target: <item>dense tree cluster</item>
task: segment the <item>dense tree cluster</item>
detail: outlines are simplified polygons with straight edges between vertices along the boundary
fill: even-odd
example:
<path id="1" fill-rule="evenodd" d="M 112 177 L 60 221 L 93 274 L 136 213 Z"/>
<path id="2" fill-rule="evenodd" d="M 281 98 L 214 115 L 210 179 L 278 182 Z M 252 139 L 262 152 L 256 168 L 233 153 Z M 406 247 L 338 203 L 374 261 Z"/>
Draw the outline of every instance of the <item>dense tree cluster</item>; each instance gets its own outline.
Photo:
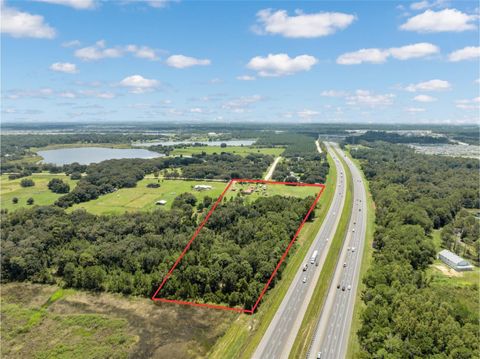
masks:
<path id="1" fill-rule="evenodd" d="M 61 194 L 70 192 L 70 187 L 68 183 L 66 183 L 60 179 L 56 178 L 54 178 L 49 181 L 47 186 L 52 192 Z"/>
<path id="2" fill-rule="evenodd" d="M 377 131 L 368 131 L 363 134 L 359 135 L 349 136 L 346 137 L 345 142 L 349 144 L 358 144 L 364 141 L 370 142 L 373 141 L 382 141 L 391 143 L 402 144 L 410 143 L 427 144 L 444 144 L 450 142 L 448 138 L 443 136 L 422 135 L 405 135 L 393 132 Z"/>
<path id="3" fill-rule="evenodd" d="M 376 231 L 374 237 L 374 260 L 364 278 L 366 289 L 361 295 L 366 307 L 362 315 L 362 326 L 358 332 L 363 358 L 474 358 L 478 353 L 479 316 L 478 311 L 478 286 L 468 286 L 461 288 L 449 287 L 449 291 L 455 291 L 457 295 L 445 295 L 445 287 L 432 284 L 425 271 L 433 261 L 436 255 L 431 234 L 432 229 L 449 225 L 461 212 L 462 208 L 478 208 L 480 196 L 478 189 L 479 177 L 479 164 L 476 160 L 417 154 L 406 146 L 378 143 L 369 143 L 369 148 L 361 148 L 351 151 L 354 157 L 360 159 L 363 170 L 369 181 L 376 207 Z M 473 298 L 471 302 L 466 306 L 464 298 Z"/>
<path id="4" fill-rule="evenodd" d="M 35 186 L 35 182 L 31 179 L 29 178 L 25 178 L 20 181 L 20 186 L 23 187 L 31 187 Z"/>
<path id="5" fill-rule="evenodd" d="M 478 266 L 480 263 L 480 221 L 475 216 L 464 209 L 462 209 L 456 216 L 454 221 L 442 228 L 441 233 L 442 246 L 466 258 L 474 261 Z"/>
<path id="6" fill-rule="evenodd" d="M 326 149 L 322 143 L 323 152 L 319 153 L 315 143 L 315 138 L 311 138 L 303 135 L 293 135 L 286 145 L 286 149 L 282 155 L 284 158 L 276 167 L 273 175 L 273 179 L 279 181 L 314 183 L 324 183 L 329 170 L 329 165 L 326 156 Z"/>
<path id="7" fill-rule="evenodd" d="M 171 211 L 157 210 L 152 212 L 127 214 L 119 216 L 96 216 L 80 210 L 69 213 L 54 206 L 21 209 L 11 213 L 2 213 L 1 228 L 1 277 L 3 281 L 18 281 L 29 280 L 41 283 L 59 282 L 69 287 L 116 292 L 138 295 L 151 295 L 181 252 L 212 204 L 212 199 L 207 197 L 197 206 L 195 197 L 187 193 L 177 197 L 173 203 Z M 168 282 L 162 295 L 168 297 L 243 306 L 250 308 L 271 273 L 312 202 L 313 198 L 302 199 L 273 196 L 245 204 L 240 198 L 225 201 L 219 205 Z"/>

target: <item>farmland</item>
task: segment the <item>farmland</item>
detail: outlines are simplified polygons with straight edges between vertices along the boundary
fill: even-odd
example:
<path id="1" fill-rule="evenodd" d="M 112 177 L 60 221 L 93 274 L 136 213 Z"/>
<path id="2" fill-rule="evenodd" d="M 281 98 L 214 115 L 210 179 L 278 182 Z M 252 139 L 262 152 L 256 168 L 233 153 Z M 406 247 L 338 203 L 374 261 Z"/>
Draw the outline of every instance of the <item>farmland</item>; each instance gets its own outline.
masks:
<path id="1" fill-rule="evenodd" d="M 137 183 L 137 186 L 132 188 L 123 188 L 117 191 L 99 197 L 98 199 L 84 203 L 77 204 L 70 208 L 69 211 L 82 208 L 93 214 L 120 214 L 125 212 L 153 210 L 156 206 L 155 202 L 161 200 L 168 201 L 163 208 L 170 209 L 174 198 L 183 193 L 190 192 L 198 199 L 203 199 L 204 196 L 209 196 L 213 198 L 217 198 L 226 186 L 226 182 L 200 181 L 170 180 L 159 180 L 160 188 L 148 188 L 147 184 L 156 184 L 158 180 L 154 178 L 145 178 Z M 195 184 L 210 185 L 212 189 L 200 192 L 191 189 Z"/>
<path id="2" fill-rule="evenodd" d="M 56 199 L 62 196 L 61 194 L 57 194 L 50 191 L 47 186 L 49 181 L 54 178 L 58 178 L 69 184 L 72 190 L 75 186 L 77 181 L 71 180 L 64 174 L 60 174 L 38 173 L 24 178 L 32 179 L 35 183 L 35 186 L 29 187 L 21 187 L 20 183 L 22 179 L 9 180 L 7 175 L 2 175 L 0 184 L 1 204 L 2 209 L 14 210 L 20 208 L 28 206 L 26 202 L 29 197 L 33 198 L 36 205 L 50 205 L 54 203 Z M 16 196 L 19 200 L 17 204 L 13 204 L 12 199 Z"/>
<path id="3" fill-rule="evenodd" d="M 182 155 L 187 156 L 204 153 L 207 154 L 212 154 L 216 153 L 218 154 L 224 152 L 236 154 L 243 156 L 253 153 L 268 155 L 277 156 L 281 155 L 286 148 L 280 147 L 263 148 L 259 148 L 248 146 L 228 146 L 223 148 L 216 146 L 203 146 L 199 147 L 191 146 L 193 147 L 178 148 L 174 149 L 170 154 L 175 156 Z"/>

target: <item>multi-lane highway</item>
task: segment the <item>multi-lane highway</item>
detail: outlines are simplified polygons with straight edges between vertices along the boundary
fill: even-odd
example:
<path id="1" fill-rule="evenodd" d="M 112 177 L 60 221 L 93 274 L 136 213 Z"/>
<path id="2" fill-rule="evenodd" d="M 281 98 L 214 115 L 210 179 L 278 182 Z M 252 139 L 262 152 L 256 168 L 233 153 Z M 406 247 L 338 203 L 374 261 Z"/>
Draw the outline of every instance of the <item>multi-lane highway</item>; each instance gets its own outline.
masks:
<path id="1" fill-rule="evenodd" d="M 345 171 L 342 162 L 338 160 L 337 155 L 332 149 L 331 145 L 327 144 L 328 151 L 334 160 L 337 172 L 337 181 L 334 196 L 331 205 L 323 223 L 304 259 L 302 266 L 298 271 L 291 284 L 281 304 L 253 356 L 257 359 L 274 359 L 287 358 L 290 352 L 320 274 L 322 266 L 325 261 L 332 239 L 336 231 L 345 202 L 346 188 Z M 311 257 L 315 250 L 319 253 L 313 264 L 311 264 Z M 306 263 L 306 270 L 302 270 Z"/>
<path id="2" fill-rule="evenodd" d="M 353 187 L 353 208 L 348 230 L 342 250 L 327 297 L 325 304 L 318 322 L 314 337 L 312 341 L 308 358 L 319 358 L 340 359 L 345 357 L 348 343 L 355 299 L 359 278 L 366 231 L 366 192 L 360 171 L 350 159 L 344 155 L 340 149 L 336 148 L 347 164 L 352 175 Z"/>

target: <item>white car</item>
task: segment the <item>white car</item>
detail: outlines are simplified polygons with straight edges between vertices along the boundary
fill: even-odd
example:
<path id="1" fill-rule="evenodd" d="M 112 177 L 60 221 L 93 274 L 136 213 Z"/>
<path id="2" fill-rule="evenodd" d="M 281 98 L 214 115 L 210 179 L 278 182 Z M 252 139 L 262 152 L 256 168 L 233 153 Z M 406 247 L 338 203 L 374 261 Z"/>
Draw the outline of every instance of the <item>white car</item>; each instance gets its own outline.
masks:
<path id="1" fill-rule="evenodd" d="M 348 285 L 347 288 L 349 290 L 351 290 L 351 285 Z"/>
<path id="2" fill-rule="evenodd" d="M 352 232 L 355 232 L 355 228 L 354 229 L 353 227 Z"/>
<path id="3" fill-rule="evenodd" d="M 303 279 L 303 283 L 306 283 L 307 279 L 307 277 L 304 277 Z"/>
<path id="4" fill-rule="evenodd" d="M 355 247 L 352 247 L 351 251 L 352 249 L 352 252 L 355 252 Z"/>

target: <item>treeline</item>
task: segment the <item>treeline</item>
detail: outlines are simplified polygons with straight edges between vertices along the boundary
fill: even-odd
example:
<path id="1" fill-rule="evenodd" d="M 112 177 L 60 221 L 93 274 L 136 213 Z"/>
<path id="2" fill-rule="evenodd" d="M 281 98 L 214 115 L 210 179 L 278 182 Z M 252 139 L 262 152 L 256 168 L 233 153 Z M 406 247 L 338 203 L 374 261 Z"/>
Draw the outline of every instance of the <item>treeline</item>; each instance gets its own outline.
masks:
<path id="1" fill-rule="evenodd" d="M 329 170 L 329 166 L 326 155 L 326 149 L 323 145 L 323 152 L 319 153 L 315 143 L 315 139 L 308 136 L 300 135 L 293 135 L 288 141 L 278 140 L 281 142 L 285 142 L 286 148 L 282 155 L 283 159 L 276 167 L 273 175 L 273 179 L 279 181 L 295 182 L 314 183 L 324 183 Z"/>
<path id="2" fill-rule="evenodd" d="M 9 175 L 9 179 L 13 179 L 25 177 L 32 175 L 33 173 L 37 173 L 45 171 L 52 174 L 61 173 L 66 173 L 67 175 L 84 173 L 89 165 L 82 165 L 76 162 L 70 164 L 66 164 L 59 166 L 54 164 L 42 163 L 20 163 L 16 162 L 14 163 L 8 162 L 2 164 L 0 171 L 1 174 L 8 173 Z"/>
<path id="3" fill-rule="evenodd" d="M 227 153 L 212 155 L 198 155 L 190 157 L 179 157 L 147 159 L 117 159 L 89 165 L 86 171 L 86 176 L 81 177 L 75 188 L 68 194 L 59 198 L 55 204 L 64 208 L 69 207 L 76 203 L 86 202 L 95 199 L 104 194 L 110 193 L 122 188 L 135 187 L 138 181 L 144 178 L 145 174 L 154 173 L 167 169 L 175 169 L 172 173 L 173 177 L 229 180 L 233 178 L 249 178 L 257 179 L 261 177 L 273 160 L 271 156 L 259 154 L 250 154 L 244 157 Z"/>
<path id="4" fill-rule="evenodd" d="M 364 278 L 366 289 L 361 295 L 366 307 L 362 314 L 362 324 L 358 334 L 363 358 L 478 358 L 479 315 L 478 310 L 478 286 L 450 287 L 447 291 L 444 286 L 432 283 L 426 271 L 435 258 L 436 253 L 431 233 L 435 229 L 451 224 L 463 208 L 478 208 L 480 204 L 479 184 L 479 162 L 475 160 L 418 154 L 406 146 L 378 143 L 369 143 L 369 148 L 352 149 L 351 154 L 361 161 L 363 170 L 369 181 L 376 208 L 376 230 L 374 236 L 374 259 Z"/>
<path id="5" fill-rule="evenodd" d="M 450 142 L 447 137 L 426 136 L 414 135 L 402 135 L 394 132 L 376 131 L 368 131 L 363 134 L 355 136 L 347 136 L 344 141 L 348 144 L 359 144 L 363 141 L 371 142 L 372 141 L 382 141 L 391 143 L 402 144 L 412 143 L 425 144 L 445 144 Z"/>
<path id="6" fill-rule="evenodd" d="M 53 206 L 19 210 L 12 213 L 2 213 L 1 228 L 1 281 L 31 281 L 39 283 L 58 283 L 68 287 L 146 296 L 150 296 L 164 277 L 194 232 L 197 225 L 212 205 L 212 199 L 207 197 L 197 205 L 195 197 L 188 193 L 177 197 L 173 202 L 171 211 L 160 210 L 116 216 L 96 216 L 80 210 L 69 213 Z M 165 286 L 162 296 L 174 298 L 251 307 L 312 203 L 313 198 L 302 199 L 274 196 L 258 199 L 251 203 L 245 203 L 239 198 L 226 201 L 219 205 Z"/>

